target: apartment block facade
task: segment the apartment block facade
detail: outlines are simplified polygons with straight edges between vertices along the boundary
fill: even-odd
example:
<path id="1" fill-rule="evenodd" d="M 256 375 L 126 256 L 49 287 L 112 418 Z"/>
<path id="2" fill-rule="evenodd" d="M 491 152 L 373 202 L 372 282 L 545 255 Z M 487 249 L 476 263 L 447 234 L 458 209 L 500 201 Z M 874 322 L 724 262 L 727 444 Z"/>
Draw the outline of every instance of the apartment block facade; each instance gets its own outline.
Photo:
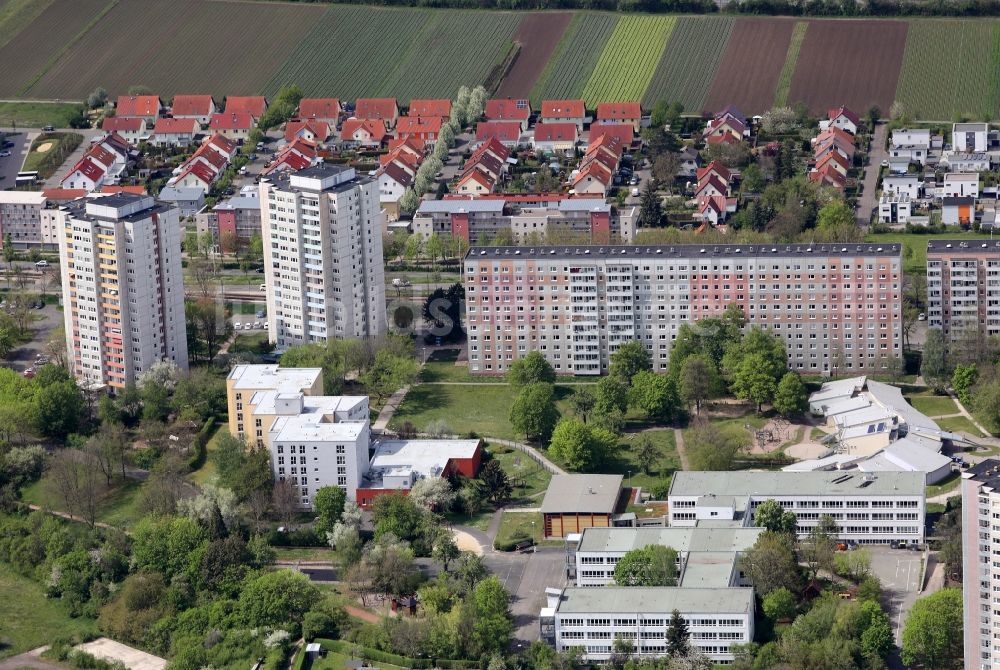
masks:
<path id="1" fill-rule="evenodd" d="M 50 207 L 47 196 L 41 191 L 0 191 L 0 239 L 6 239 L 8 234 L 15 248 L 22 249 L 33 247 L 48 249 L 56 249 L 58 244 L 58 233 L 56 229 L 56 210 Z"/>
<path id="2" fill-rule="evenodd" d="M 269 338 L 280 351 L 296 345 L 343 337 L 368 338 L 384 334 L 387 329 L 382 252 L 383 213 L 380 209 L 377 180 L 367 177 L 359 178 L 353 168 L 330 165 L 318 165 L 295 173 L 269 177 L 260 183 L 260 197 L 267 297 Z"/>
<path id="3" fill-rule="evenodd" d="M 927 244 L 927 319 L 929 327 L 942 329 L 947 338 L 954 340 L 1000 335 L 1000 241 L 986 240 L 930 240 Z"/>
<path id="4" fill-rule="evenodd" d="M 961 485 L 962 507 L 964 669 L 969 670 L 997 670 L 1000 666 L 1000 565 L 1000 502 L 1000 459 L 986 459 L 963 473 Z"/>
<path id="5" fill-rule="evenodd" d="M 611 354 L 630 340 L 642 341 L 651 355 L 654 371 L 667 370 L 671 346 L 681 325 L 720 315 L 731 305 L 740 306 L 749 324 L 767 328 L 785 340 L 790 368 L 806 374 L 879 370 L 901 355 L 902 274 L 900 244 L 858 244 L 620 246 L 535 247 L 472 247 L 465 258 L 464 271 L 470 372 L 482 374 L 504 374 L 512 362 L 532 351 L 540 351 L 560 374 L 597 375 L 607 372 Z"/>
<path id="6" fill-rule="evenodd" d="M 241 195 L 220 202 L 211 207 L 204 207 L 195 216 L 196 228 L 199 235 L 210 233 L 220 253 L 233 253 L 241 249 L 248 249 L 253 237 L 261 235 L 261 213 L 260 202 L 257 196 L 245 196 Z"/>
<path id="7" fill-rule="evenodd" d="M 70 370 L 80 382 L 91 388 L 121 389 L 133 382 L 154 363 L 169 359 L 186 370 L 188 363 L 181 257 L 181 230 L 176 209 L 147 196 L 117 194 L 90 201 L 75 201 L 66 207 L 58 230 L 65 326 Z"/>

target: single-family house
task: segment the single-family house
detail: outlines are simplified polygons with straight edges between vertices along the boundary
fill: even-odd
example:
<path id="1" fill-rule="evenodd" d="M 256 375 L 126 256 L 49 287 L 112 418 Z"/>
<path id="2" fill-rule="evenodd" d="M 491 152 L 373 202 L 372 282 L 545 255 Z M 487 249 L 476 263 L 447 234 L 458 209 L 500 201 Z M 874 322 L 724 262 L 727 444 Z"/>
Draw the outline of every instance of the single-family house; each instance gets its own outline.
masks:
<path id="1" fill-rule="evenodd" d="M 267 102 L 264 96 L 231 96 L 226 98 L 225 109 L 225 113 L 248 114 L 253 117 L 255 122 L 263 116 L 267 109 Z"/>
<path id="2" fill-rule="evenodd" d="M 531 113 L 529 101 L 525 99 L 516 99 L 506 98 L 504 99 L 491 99 L 487 101 L 484 111 L 484 117 L 489 121 L 517 122 L 522 132 L 527 129 Z"/>
<path id="3" fill-rule="evenodd" d="M 298 118 L 305 120 L 324 122 L 334 128 L 338 123 L 341 111 L 341 106 L 337 98 L 302 98 L 299 103 Z"/>
<path id="4" fill-rule="evenodd" d="M 311 118 L 309 119 L 296 119 L 288 121 L 285 129 L 284 138 L 286 142 L 290 142 L 297 138 L 303 138 L 314 144 L 324 144 L 331 134 L 331 129 L 329 124 L 324 120 Z"/>
<path id="5" fill-rule="evenodd" d="M 145 119 L 148 124 L 154 123 L 156 118 L 160 115 L 162 109 L 162 105 L 158 96 L 154 95 L 124 95 L 118 97 L 115 108 L 115 115 L 118 117 L 133 117 Z"/>
<path id="6" fill-rule="evenodd" d="M 582 133 L 586 119 L 586 108 L 583 100 L 546 100 L 542 102 L 541 120 L 546 123 L 575 123 L 578 131 Z"/>
<path id="7" fill-rule="evenodd" d="M 966 227 L 971 225 L 975 218 L 976 198 L 969 196 L 963 196 L 961 197 L 944 197 L 942 200 L 942 214 L 941 219 L 943 224 L 948 225 L 957 225 Z"/>
<path id="8" fill-rule="evenodd" d="M 302 138 L 296 138 L 280 150 L 273 161 L 262 171 L 262 177 L 277 173 L 298 171 L 314 165 L 319 160 L 315 145 Z"/>
<path id="9" fill-rule="evenodd" d="M 174 174 L 168 182 L 168 186 L 185 189 L 190 188 L 201 189 L 204 193 L 208 193 L 212 185 L 219 177 L 236 151 L 236 143 L 221 134 L 215 134 L 203 142 L 187 161 L 174 170 Z"/>
<path id="10" fill-rule="evenodd" d="M 487 121 L 477 123 L 476 128 L 476 142 L 479 144 L 492 140 L 496 140 L 504 145 L 505 147 L 512 148 L 519 146 L 522 132 L 522 128 L 519 122 L 515 121 Z"/>
<path id="11" fill-rule="evenodd" d="M 908 223 L 911 215 L 911 208 L 910 197 L 904 193 L 899 194 L 885 193 L 880 197 L 879 208 L 879 222 L 886 224 L 904 224 Z"/>
<path id="12" fill-rule="evenodd" d="M 599 103 L 596 112 L 596 119 L 598 123 L 624 123 L 632 125 L 634 132 L 638 133 L 641 127 L 642 114 L 641 107 L 639 102 L 615 102 L 613 103 Z"/>
<path id="13" fill-rule="evenodd" d="M 943 153 L 940 165 L 953 172 L 982 172 L 991 170 L 991 161 L 989 153 L 972 153 L 949 151 Z"/>
<path id="14" fill-rule="evenodd" d="M 838 152 L 832 151 L 823 154 L 821 158 L 816 161 L 815 168 L 818 171 L 823 170 L 825 166 L 829 166 L 834 170 L 846 177 L 850 167 L 848 159 Z"/>
<path id="15" fill-rule="evenodd" d="M 680 164 L 678 170 L 677 177 L 688 179 L 696 177 L 698 168 L 701 166 L 701 155 L 693 146 L 687 145 L 679 152 Z"/>
<path id="16" fill-rule="evenodd" d="M 162 117 L 156 121 L 150 142 L 157 146 L 187 146 L 193 144 L 197 135 L 201 133 L 201 126 L 197 118 L 191 117 L 180 118 Z"/>
<path id="17" fill-rule="evenodd" d="M 953 123 L 952 148 L 955 152 L 976 153 L 986 152 L 988 148 L 988 141 L 989 127 L 987 123 Z"/>
<path id="18" fill-rule="evenodd" d="M 700 178 L 696 187 L 695 193 L 697 197 L 707 197 L 711 196 L 728 197 L 730 189 L 728 182 L 721 179 L 718 175 L 713 173 L 706 174 Z"/>
<path id="19" fill-rule="evenodd" d="M 741 143 L 744 139 L 727 129 L 720 134 L 710 134 L 705 139 L 706 145 L 710 146 L 721 145 L 727 145 L 729 146 Z"/>
<path id="20" fill-rule="evenodd" d="M 590 126 L 589 133 L 590 142 L 592 143 L 598 140 L 602 137 L 615 139 L 624 148 L 630 147 L 635 137 L 635 133 L 631 124 L 625 123 L 612 123 L 595 123 Z"/>
<path id="21" fill-rule="evenodd" d="M 213 134 L 218 133 L 231 140 L 241 143 L 248 138 L 255 125 L 255 119 L 250 112 L 227 112 L 213 114 L 209 123 L 209 129 Z"/>
<path id="22" fill-rule="evenodd" d="M 382 119 L 362 119 L 353 117 L 344 121 L 341 128 L 341 142 L 348 146 L 358 146 L 368 148 L 380 148 L 388 136 L 385 123 Z"/>
<path id="23" fill-rule="evenodd" d="M 215 134 L 203 140 L 202 145 L 208 150 L 213 151 L 224 157 L 228 161 L 238 152 L 238 144 L 231 140 L 220 134 Z"/>
<path id="24" fill-rule="evenodd" d="M 831 149 L 839 152 L 849 159 L 853 159 L 855 151 L 854 136 L 841 128 L 833 127 L 829 127 L 819 133 L 816 137 L 811 140 L 814 154 L 814 158 L 818 158 L 820 154 Z"/>
<path id="25" fill-rule="evenodd" d="M 409 117 L 438 118 L 443 120 L 447 120 L 450 118 L 452 102 L 448 99 L 411 99 L 407 113 Z"/>
<path id="26" fill-rule="evenodd" d="M 838 128 L 847 132 L 852 135 L 856 135 L 861 124 L 860 117 L 845 106 L 841 106 L 829 110 L 827 115 L 828 123 L 828 127 Z"/>
<path id="27" fill-rule="evenodd" d="M 979 177 L 978 173 L 947 173 L 944 177 L 943 184 L 939 193 L 940 197 L 957 197 L 970 196 L 977 199 L 979 195 Z"/>
<path id="28" fill-rule="evenodd" d="M 408 188 L 412 185 L 415 175 L 406 163 L 399 161 L 392 161 L 380 167 L 377 174 L 379 187 L 379 199 L 381 207 L 386 211 L 387 219 L 396 221 L 399 217 L 399 202 Z"/>
<path id="29" fill-rule="evenodd" d="M 711 161 L 708 165 L 696 171 L 696 178 L 699 183 L 708 176 L 713 175 L 726 185 L 727 190 L 733 176 L 731 170 L 719 161 Z"/>
<path id="30" fill-rule="evenodd" d="M 502 142 L 494 138 L 486 140 L 475 149 L 467 162 L 467 164 L 478 160 L 483 157 L 491 157 L 498 165 L 505 165 L 510 156 L 510 151 Z"/>
<path id="31" fill-rule="evenodd" d="M 713 226 L 717 226 L 724 222 L 728 215 L 736 211 L 737 207 L 737 202 L 736 198 L 729 198 L 719 195 L 704 195 L 697 197 L 697 209 L 693 216 L 696 220 L 700 220 Z"/>
<path id="32" fill-rule="evenodd" d="M 401 160 L 409 165 L 419 165 L 422 161 L 426 153 L 424 141 L 414 138 L 409 138 L 405 139 L 393 138 L 388 145 L 388 152 L 379 157 L 380 165 L 384 165 L 394 160 Z"/>
<path id="33" fill-rule="evenodd" d="M 575 150 L 578 140 L 578 126 L 571 122 L 542 122 L 535 125 L 533 137 L 533 146 L 536 151 L 549 152 L 571 153 Z"/>
<path id="34" fill-rule="evenodd" d="M 397 138 L 405 140 L 411 138 L 419 139 L 428 144 L 435 144 L 439 135 L 443 122 L 443 117 L 435 116 L 424 117 L 408 116 L 403 116 L 398 119 L 396 130 Z"/>
<path id="35" fill-rule="evenodd" d="M 846 175 L 840 172 L 829 161 L 821 168 L 811 170 L 807 175 L 810 180 L 823 186 L 828 186 L 842 191 L 846 187 L 847 181 Z"/>
<path id="36" fill-rule="evenodd" d="M 707 124 L 703 136 L 707 143 L 712 144 L 724 143 L 729 144 L 738 143 L 749 135 L 749 128 L 743 115 L 728 109 L 714 116 Z"/>
<path id="37" fill-rule="evenodd" d="M 461 195 L 474 196 L 492 193 L 498 181 L 491 174 L 475 165 L 466 171 L 461 175 L 456 183 L 454 191 Z"/>
<path id="38" fill-rule="evenodd" d="M 930 129 L 897 129 L 892 132 L 889 154 L 890 158 L 904 158 L 910 162 L 922 165 L 926 162 L 931 145 Z"/>
<path id="39" fill-rule="evenodd" d="M 113 133 L 93 141 L 84 154 L 61 181 L 60 186 L 64 189 L 82 189 L 90 192 L 99 190 L 102 186 L 116 184 L 122 174 L 127 167 L 131 157 L 129 144 L 117 134 Z"/>
<path id="40" fill-rule="evenodd" d="M 572 178 L 573 194 L 578 195 L 584 194 L 606 196 L 613 183 L 614 172 L 600 161 L 594 160 L 580 168 Z"/>
<path id="41" fill-rule="evenodd" d="M 920 198 L 923 190 L 921 179 L 916 175 L 907 174 L 905 175 L 887 175 L 883 180 L 883 193 L 890 195 L 905 195 L 912 200 Z"/>
<path id="42" fill-rule="evenodd" d="M 391 131 L 395 127 L 399 117 L 399 109 L 395 98 L 359 98 L 356 102 L 354 118 L 376 122 L 381 121 L 384 127 Z"/>
<path id="43" fill-rule="evenodd" d="M 134 146 L 147 139 L 149 135 L 146 118 L 141 117 L 105 117 L 102 121 L 101 126 L 101 130 L 108 133 L 116 133 L 130 144 Z"/>
<path id="44" fill-rule="evenodd" d="M 171 116 L 176 119 L 195 119 L 200 125 L 205 126 L 210 122 L 211 118 L 218 110 L 211 95 L 175 95 L 171 103 Z"/>

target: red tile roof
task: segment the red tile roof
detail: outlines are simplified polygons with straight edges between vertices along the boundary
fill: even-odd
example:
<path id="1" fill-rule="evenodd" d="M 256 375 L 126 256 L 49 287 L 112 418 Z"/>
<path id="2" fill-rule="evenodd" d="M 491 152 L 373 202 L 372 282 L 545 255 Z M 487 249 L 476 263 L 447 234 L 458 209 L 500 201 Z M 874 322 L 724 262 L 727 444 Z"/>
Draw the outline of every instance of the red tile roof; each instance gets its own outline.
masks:
<path id="1" fill-rule="evenodd" d="M 487 101 L 484 112 L 484 116 L 491 121 L 508 121 L 512 120 L 525 121 L 529 119 L 531 111 L 529 101 L 525 99 L 515 99 L 508 98 L 504 99 L 491 99 Z"/>
<path id="2" fill-rule="evenodd" d="M 233 112 L 228 111 L 212 115 L 209 124 L 209 128 L 215 131 L 230 130 L 248 130 L 254 128 L 254 117 L 249 112 Z"/>
<path id="3" fill-rule="evenodd" d="M 191 118 L 184 119 L 163 117 L 165 118 L 158 118 L 154 128 L 154 134 L 194 134 L 200 131 L 200 126 L 197 119 Z"/>
<path id="4" fill-rule="evenodd" d="M 470 155 L 470 161 L 478 159 L 479 156 L 489 153 L 494 155 L 501 161 L 506 161 L 510 154 L 510 150 L 497 138 L 493 137 L 486 140 Z"/>
<path id="5" fill-rule="evenodd" d="M 116 107 L 116 116 L 123 117 L 135 116 L 150 117 L 154 117 L 158 115 L 160 107 L 160 101 L 157 95 L 151 95 L 129 96 L 118 96 Z"/>
<path id="6" fill-rule="evenodd" d="M 90 157 L 105 166 L 111 166 L 116 160 L 116 155 L 104 147 L 99 143 L 90 146 L 85 155 Z"/>
<path id="7" fill-rule="evenodd" d="M 63 181 L 65 182 L 74 173 L 79 172 L 92 181 L 97 181 L 102 178 L 105 173 L 105 169 L 98 163 L 86 154 L 70 171 L 67 176 Z"/>
<path id="8" fill-rule="evenodd" d="M 711 186 L 720 194 L 725 196 L 729 194 L 729 185 L 718 177 L 716 174 L 712 173 L 704 176 L 697 181 L 696 194 L 701 195 L 704 190 Z"/>
<path id="9" fill-rule="evenodd" d="M 718 134 L 717 130 L 722 129 L 739 137 L 743 136 L 746 130 L 746 124 L 739 118 L 729 115 L 725 115 L 714 118 L 706 126 L 705 136 L 712 133 Z"/>
<path id="10" fill-rule="evenodd" d="M 146 195 L 147 193 L 146 189 L 140 185 L 128 186 L 130 185 L 104 185 L 99 190 L 100 193 L 105 194 L 111 194 L 126 193 L 138 195 Z"/>
<path id="11" fill-rule="evenodd" d="M 178 175 L 174 182 L 179 182 L 189 175 L 193 175 L 203 182 L 209 184 L 213 183 L 219 172 L 211 170 L 211 167 L 200 161 L 192 162 L 189 161 L 186 165 L 185 169 Z"/>
<path id="12" fill-rule="evenodd" d="M 838 152 L 828 152 L 822 156 L 816 164 L 816 169 L 820 170 L 830 162 L 834 162 L 840 165 L 845 171 L 849 169 L 849 162 L 843 155 Z"/>
<path id="13" fill-rule="evenodd" d="M 743 139 L 728 130 L 722 135 L 710 135 L 706 140 L 706 144 L 711 145 L 725 144 L 730 145 L 740 143 Z"/>
<path id="14" fill-rule="evenodd" d="M 51 188 L 53 189 L 44 189 L 42 192 L 43 196 L 49 200 L 58 201 L 69 201 L 78 199 L 87 195 L 88 191 L 83 189 Z"/>
<path id="15" fill-rule="evenodd" d="M 380 119 L 362 119 L 353 117 L 344 121 L 341 128 L 341 136 L 344 140 L 352 138 L 357 130 L 362 128 L 367 131 L 373 141 L 381 142 L 385 137 L 387 133 L 384 121 Z"/>
<path id="16" fill-rule="evenodd" d="M 389 142 L 388 147 L 390 153 L 398 149 L 402 149 L 409 153 L 416 155 L 422 156 L 426 145 L 422 139 L 413 137 L 406 138 L 394 138 Z"/>
<path id="17" fill-rule="evenodd" d="M 819 183 L 822 185 L 829 185 L 842 190 L 846 185 L 847 180 L 845 176 L 838 172 L 831 165 L 825 165 L 822 169 L 809 171 L 808 177 L 811 181 Z"/>
<path id="18" fill-rule="evenodd" d="M 496 181 L 493 176 L 478 169 L 472 169 L 465 172 L 459 179 L 457 183 L 459 187 L 463 184 L 471 180 L 479 183 L 485 187 L 487 191 L 492 191 Z"/>
<path id="19" fill-rule="evenodd" d="M 305 119 L 331 119 L 336 120 L 339 116 L 341 108 L 338 98 L 303 98 L 299 104 L 299 110 L 298 117 Z"/>
<path id="20" fill-rule="evenodd" d="M 143 129 L 145 121 L 142 117 L 106 117 L 102 120 L 101 129 L 110 132 L 114 131 L 131 132 L 137 132 Z"/>
<path id="21" fill-rule="evenodd" d="M 482 153 L 466 161 L 462 168 L 462 176 L 473 170 L 477 170 L 485 172 L 494 177 L 499 177 L 503 170 L 504 164 L 499 158 L 489 153 Z"/>
<path id="22" fill-rule="evenodd" d="M 859 116 L 851 110 L 845 106 L 839 107 L 828 110 L 828 119 L 831 121 L 842 115 L 849 120 L 856 126 L 860 125 L 861 121 Z"/>
<path id="23" fill-rule="evenodd" d="M 203 146 L 209 146 L 231 158 L 235 153 L 237 149 L 237 143 L 220 134 L 217 133 L 204 141 Z"/>
<path id="24" fill-rule="evenodd" d="M 414 99 L 410 101 L 407 115 L 417 117 L 434 117 L 449 118 L 451 110 L 451 100 L 447 99 Z"/>
<path id="25" fill-rule="evenodd" d="M 600 123 L 598 124 L 592 124 L 590 128 L 590 138 L 595 139 L 603 135 L 607 137 L 615 138 L 623 146 L 630 146 L 635 136 L 634 127 L 628 123 Z"/>
<path id="26" fill-rule="evenodd" d="M 592 161 L 580 169 L 573 181 L 574 186 L 589 177 L 597 181 L 606 187 L 612 183 L 613 173 L 607 167 L 596 161 Z"/>
<path id="27" fill-rule="evenodd" d="M 542 102 L 541 118 L 548 119 L 584 118 L 586 114 L 585 104 L 583 100 L 546 100 Z"/>
<path id="28" fill-rule="evenodd" d="M 187 116 L 204 117 L 210 116 L 213 112 L 214 101 L 211 95 L 175 95 L 171 103 L 171 114 L 175 117 Z"/>
<path id="29" fill-rule="evenodd" d="M 320 142 L 326 141 L 330 134 L 330 125 L 324 121 L 310 119 L 308 120 L 291 120 L 286 125 L 284 137 L 287 142 L 290 142 L 299 136 L 300 131 L 308 131 Z"/>
<path id="30" fill-rule="evenodd" d="M 397 135 L 402 138 L 412 134 L 425 134 L 430 133 L 436 137 L 442 126 L 442 117 L 425 117 L 403 116 L 398 119 L 396 130 Z"/>
<path id="31" fill-rule="evenodd" d="M 712 160 L 707 166 L 697 169 L 696 178 L 699 181 L 705 176 L 714 172 L 716 174 L 724 181 L 727 182 L 731 181 L 732 175 L 731 171 L 726 166 L 719 162 Z"/>
<path id="32" fill-rule="evenodd" d="M 548 123 L 542 122 L 535 125 L 534 142 L 576 141 L 578 137 L 578 128 L 576 124 L 567 122 L 555 123 Z"/>
<path id="33" fill-rule="evenodd" d="M 267 107 L 266 99 L 262 96 L 231 96 L 226 98 L 225 109 L 225 113 L 246 113 L 258 119 L 263 115 Z"/>
<path id="34" fill-rule="evenodd" d="M 618 103 L 600 103 L 597 107 L 597 120 L 606 120 L 629 121 L 641 119 L 641 107 L 639 102 L 622 102 Z"/>
<path id="35" fill-rule="evenodd" d="M 517 142 L 521 134 L 521 128 L 519 122 L 515 121 L 488 121 L 477 123 L 476 130 L 476 139 L 479 141 L 495 138 L 502 142 Z"/>
<path id="36" fill-rule="evenodd" d="M 355 113 L 355 117 L 359 119 L 379 119 L 393 121 L 398 115 L 398 106 L 395 98 L 361 98 L 356 101 Z"/>

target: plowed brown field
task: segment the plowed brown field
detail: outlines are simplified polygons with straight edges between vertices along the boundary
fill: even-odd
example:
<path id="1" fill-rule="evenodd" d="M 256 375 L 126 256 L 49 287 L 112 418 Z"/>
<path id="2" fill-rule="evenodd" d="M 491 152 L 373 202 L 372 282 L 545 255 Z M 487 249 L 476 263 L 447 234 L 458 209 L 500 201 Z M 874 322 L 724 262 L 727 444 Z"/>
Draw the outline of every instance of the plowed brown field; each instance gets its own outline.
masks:
<path id="1" fill-rule="evenodd" d="M 737 22 L 727 46 L 708 95 L 706 106 L 710 111 L 717 111 L 733 104 L 747 114 L 759 113 L 771 108 L 795 23 L 794 19 L 754 18 Z"/>
<path id="2" fill-rule="evenodd" d="M 545 68 L 551 56 L 573 16 L 572 12 L 528 13 L 522 20 L 513 40 L 521 45 L 518 57 L 510 71 L 502 83 L 497 93 L 499 97 L 518 97 L 527 98 L 539 76 Z"/>
<path id="3" fill-rule="evenodd" d="M 902 64 L 908 26 L 905 21 L 847 21 L 819 20 L 811 22 L 801 49 L 792 80 L 788 103 L 803 102 L 815 113 L 822 113 L 829 108 L 843 104 L 862 115 L 873 103 L 887 113 L 893 101 Z"/>

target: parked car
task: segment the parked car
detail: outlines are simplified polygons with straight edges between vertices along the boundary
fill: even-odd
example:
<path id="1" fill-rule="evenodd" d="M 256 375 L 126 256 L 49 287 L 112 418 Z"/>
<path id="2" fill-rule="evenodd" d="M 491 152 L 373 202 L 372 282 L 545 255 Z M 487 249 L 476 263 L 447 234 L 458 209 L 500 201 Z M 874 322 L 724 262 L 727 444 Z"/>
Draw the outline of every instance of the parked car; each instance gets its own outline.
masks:
<path id="1" fill-rule="evenodd" d="M 55 127 L 51 125 L 47 125 L 42 128 L 43 131 L 47 132 L 51 132 L 55 131 Z"/>
<path id="2" fill-rule="evenodd" d="M 243 329 L 243 327 L 241 323 L 236 321 L 233 325 L 234 330 L 238 331 Z"/>
<path id="3" fill-rule="evenodd" d="M 266 292 L 267 289 L 266 284 L 267 283 L 261 283 L 259 286 L 260 293 L 261 292 Z"/>
<path id="4" fill-rule="evenodd" d="M 49 262 L 43 259 L 36 262 L 35 266 L 39 268 L 44 268 L 49 266 Z"/>
<path id="5" fill-rule="evenodd" d="M 265 317 L 265 311 L 263 310 L 259 310 L 255 313 L 256 318 L 261 319 Z"/>
<path id="6" fill-rule="evenodd" d="M 924 313 L 920 313 L 918 316 L 918 321 L 922 321 L 926 320 L 926 314 Z"/>
<path id="7" fill-rule="evenodd" d="M 263 323 L 259 321 L 255 321 L 253 325 L 255 329 L 263 329 Z"/>
<path id="8" fill-rule="evenodd" d="M 29 367 L 22 373 L 24 377 L 30 379 L 34 377 L 35 377 L 35 371 L 33 367 Z"/>
<path id="9" fill-rule="evenodd" d="M 0 151 L 0 157 L 8 157 L 12 155 L 10 151 L 8 150 L 3 150 L 5 151 Z"/>

